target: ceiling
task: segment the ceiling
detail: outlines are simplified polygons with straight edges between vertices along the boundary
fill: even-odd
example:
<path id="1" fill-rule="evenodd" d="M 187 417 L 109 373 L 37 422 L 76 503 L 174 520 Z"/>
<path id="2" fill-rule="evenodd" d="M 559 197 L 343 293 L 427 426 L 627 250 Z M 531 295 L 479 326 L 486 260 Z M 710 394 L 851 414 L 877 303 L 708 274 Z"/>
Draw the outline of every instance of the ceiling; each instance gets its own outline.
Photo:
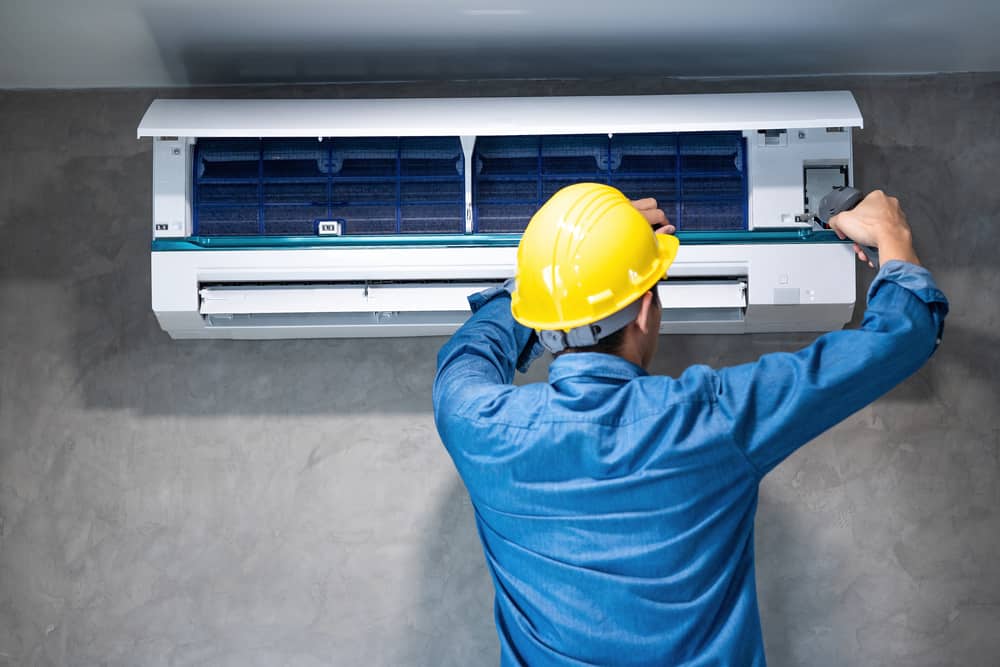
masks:
<path id="1" fill-rule="evenodd" d="M 493 78 L 593 78 L 632 75 L 715 77 L 1000 71 L 1000 3 L 995 0 L 826 0 L 821 2 L 804 0 L 701 0 L 693 2 L 630 0 L 558 2 L 550 0 L 326 0 L 0 0 L 0 88 L 53 88 Z"/>

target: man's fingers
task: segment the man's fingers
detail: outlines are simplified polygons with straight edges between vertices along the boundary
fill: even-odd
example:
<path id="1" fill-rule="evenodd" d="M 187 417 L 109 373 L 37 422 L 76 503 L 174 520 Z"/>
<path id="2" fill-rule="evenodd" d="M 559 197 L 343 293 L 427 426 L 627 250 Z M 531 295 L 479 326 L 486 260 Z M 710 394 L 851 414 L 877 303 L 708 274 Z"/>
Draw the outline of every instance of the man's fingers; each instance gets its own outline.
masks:
<path id="1" fill-rule="evenodd" d="M 844 240 L 847 236 L 839 229 L 838 220 L 839 214 L 830 218 L 828 222 L 829 227 L 835 232 L 839 239 Z"/>
<path id="2" fill-rule="evenodd" d="M 664 211 L 658 207 L 657 199 L 650 197 L 640 199 L 631 201 L 631 204 L 638 210 L 657 233 L 673 233 L 677 230 L 669 221 Z"/>
<path id="3" fill-rule="evenodd" d="M 641 211 L 642 215 L 644 216 L 651 226 L 658 227 L 669 223 L 664 212 L 660 209 L 652 209 Z"/>
<path id="4" fill-rule="evenodd" d="M 853 248 L 859 260 L 868 264 L 872 268 L 874 268 L 874 264 L 872 260 L 868 257 L 866 253 L 863 249 L 858 243 L 853 244 Z"/>

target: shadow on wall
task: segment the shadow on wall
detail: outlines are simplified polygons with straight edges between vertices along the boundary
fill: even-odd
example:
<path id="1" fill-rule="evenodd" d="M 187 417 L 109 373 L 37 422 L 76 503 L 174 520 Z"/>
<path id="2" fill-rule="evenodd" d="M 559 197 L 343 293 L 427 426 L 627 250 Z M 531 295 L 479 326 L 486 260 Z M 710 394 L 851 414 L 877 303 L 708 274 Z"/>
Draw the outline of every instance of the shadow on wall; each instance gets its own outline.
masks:
<path id="1" fill-rule="evenodd" d="M 493 589 L 476 529 L 472 505 L 460 478 L 453 475 L 438 507 L 430 514 L 431 520 L 420 546 L 422 550 L 416 572 L 418 577 L 410 623 L 398 628 L 398 636 L 389 639 L 387 645 L 395 649 L 387 665 L 433 665 L 437 667 L 464 667 L 468 665 L 494 665 L 499 663 L 499 646 L 493 618 Z"/>
<path id="2" fill-rule="evenodd" d="M 151 193 L 150 144 L 134 140 L 134 125 L 152 95 L 101 98 L 101 109 L 85 109 L 103 116 L 91 125 L 73 119 L 55 140 L 62 151 L 56 159 L 15 144 L 21 168 L 34 174 L 23 179 L 26 188 L 12 193 L 4 237 L 17 252 L 0 257 L 0 281 L 44 283 L 59 302 L 57 313 L 42 318 L 42 304 L 32 304 L 4 327 L 24 329 L 33 339 L 21 348 L 8 347 L 10 354 L 43 356 L 49 372 L 57 372 L 68 399 L 92 408 L 121 408 L 152 415 L 276 415 L 428 412 L 436 357 L 442 338 L 345 340 L 243 341 L 172 341 L 160 330 L 150 310 L 148 233 Z M 961 267 L 996 282 L 991 243 L 969 243 L 969 239 L 990 240 L 994 228 L 988 223 L 998 203 L 992 199 L 980 207 L 972 195 L 984 193 L 979 184 L 939 170 L 906 166 L 944 160 L 935 150 L 886 146 L 877 117 L 856 138 L 859 185 L 866 189 L 878 184 L 898 194 L 911 211 L 919 249 L 932 267 Z M 795 350 L 815 338 L 811 335 L 665 336 L 652 371 L 677 375 L 692 362 L 720 366 L 751 361 L 764 352 Z M 980 375 L 984 368 L 979 350 L 997 350 L 996 328 L 957 328 L 960 312 L 952 314 L 947 343 L 939 356 L 971 373 Z M 593 92 L 587 82 L 498 82 L 487 87 L 458 83 L 429 86 L 426 94 L 509 94 L 508 86 L 529 94 Z M 931 224 L 947 215 L 949 205 L 926 195 L 932 178 L 948 178 L 947 185 L 971 196 L 961 202 L 964 232 L 961 236 L 952 225 Z M 280 89 L 239 89 L 232 95 L 344 95 L 345 86 Z M 639 80 L 639 84 L 607 83 L 608 92 L 664 92 L 682 84 Z M 866 287 L 874 272 L 860 267 L 855 324 L 860 320 Z M 24 117 L 24 142 L 47 131 Z M 977 153 L 964 162 L 963 177 L 985 156 Z M 719 90 L 703 82 L 685 82 L 687 90 Z M 537 363 L 528 380 L 544 379 L 545 363 Z M 835 87 L 835 83 L 808 81 L 794 87 Z M 421 86 L 402 85 L 400 94 L 420 94 Z M 871 91 L 861 86 L 858 97 L 864 109 Z M 360 96 L 379 91 L 377 87 L 349 89 Z M 906 392 L 896 391 L 886 400 L 907 401 Z M 758 88 L 790 88 L 778 81 L 761 84 Z M 221 93 L 208 89 L 195 92 L 210 96 Z M 979 293 L 995 294 L 987 283 Z"/>
<path id="3" fill-rule="evenodd" d="M 808 664 L 793 660 L 797 643 L 793 636 L 796 629 L 788 625 L 789 620 L 796 618 L 797 597 L 811 594 L 814 582 L 796 574 L 796 557 L 814 563 L 818 555 L 814 546 L 797 534 L 796 521 L 802 510 L 782 502 L 779 497 L 772 497 L 764 486 L 760 491 L 755 533 L 756 582 L 766 654 L 770 662 L 777 665 Z M 829 605 L 836 605 L 836 600 L 829 600 Z M 826 554 L 827 559 L 833 554 Z"/>
<path id="4" fill-rule="evenodd" d="M 0 275 L 10 302 L 4 310 L 5 353 L 21 358 L 33 383 L 58 382 L 63 402 L 93 408 L 127 408 L 143 414 L 198 415 L 387 412 L 428 412 L 437 351 L 444 339 L 305 340 L 248 342 L 220 341 L 174 341 L 161 331 L 150 308 L 149 234 L 151 158 L 148 143 L 137 155 L 76 157 L 38 172 L 43 177 L 27 180 L 32 190 L 17 193 L 6 238 L 18 252 L 5 255 Z"/>
<path id="5" fill-rule="evenodd" d="M 1 277 L 10 283 L 38 282 L 51 286 L 49 297 L 59 301 L 56 313 L 47 313 L 38 303 L 9 326 L 29 331 L 33 341 L 24 348 L 29 355 L 41 346 L 61 376 L 66 399 L 94 408 L 126 408 L 142 414 L 193 415 L 270 415 L 429 412 L 436 356 L 444 338 L 259 341 L 174 341 L 161 331 L 150 309 L 147 220 L 150 213 L 151 160 L 148 143 L 133 155 L 74 157 L 37 180 L 34 192 L 19 192 L 8 236 L 19 252 L 6 257 Z M 766 352 L 795 350 L 813 340 L 812 334 L 773 334 L 745 336 L 664 336 L 652 372 L 677 375 L 694 362 L 718 367 L 751 361 Z M 997 349 L 999 333 L 949 327 L 949 349 L 959 337 L 962 349 Z M 874 272 L 860 268 L 855 324 L 860 320 L 865 292 Z M 545 380 L 547 362 L 541 359 L 521 382 Z M 978 372 L 978 358 L 964 354 L 953 357 Z M 909 400 L 905 390 L 895 392 L 889 400 Z M 39 218 L 63 223 L 28 225 Z"/>
<path id="6" fill-rule="evenodd" d="M 29 189 L 17 193 L 7 239 L 20 251 L 6 255 L 0 276 L 24 304 L 3 309 L 10 319 L 5 325 L 12 333 L 6 348 L 38 378 L 40 392 L 58 391 L 57 404 L 133 410 L 140 414 L 193 416 L 400 413 L 428 413 L 436 358 L 444 338 L 259 341 L 174 341 L 159 329 L 150 308 L 148 217 L 150 213 L 151 161 L 148 143 L 129 143 L 132 153 L 77 155 L 36 171 L 42 176 L 26 180 Z M 728 364 L 748 361 L 763 351 L 797 348 L 813 336 L 770 336 L 740 337 L 665 337 L 654 372 L 680 373 L 689 363 Z M 547 361 L 541 359 L 521 382 L 545 380 Z"/>

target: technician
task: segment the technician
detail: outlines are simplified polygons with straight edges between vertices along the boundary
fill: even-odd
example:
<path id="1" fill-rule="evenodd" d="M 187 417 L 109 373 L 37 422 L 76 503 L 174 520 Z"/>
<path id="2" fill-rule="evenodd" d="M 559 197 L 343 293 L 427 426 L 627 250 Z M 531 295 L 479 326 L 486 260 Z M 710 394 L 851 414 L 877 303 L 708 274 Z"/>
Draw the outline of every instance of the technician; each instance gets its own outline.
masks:
<path id="1" fill-rule="evenodd" d="M 618 191 L 606 185 L 576 184 L 558 192 L 534 215 L 519 245 L 516 281 L 469 298 L 474 314 L 440 351 L 433 398 L 437 428 L 468 490 L 495 591 L 495 615 L 503 665 L 765 665 L 754 577 L 753 529 L 760 479 L 794 451 L 916 372 L 937 348 L 949 303 L 914 253 L 909 226 L 897 200 L 875 190 L 857 207 L 830 220 L 839 236 L 879 249 L 882 266 L 868 292 L 868 306 L 860 329 L 830 332 L 798 352 L 768 354 L 752 363 L 721 369 L 693 365 L 677 378 L 650 375 L 645 371 L 656 353 L 661 312 L 656 290 L 679 246 L 675 236 L 652 231 L 673 231 L 651 199 L 639 210 Z M 547 382 L 513 386 L 515 369 L 523 370 L 539 351 L 539 343 L 555 354 Z"/>

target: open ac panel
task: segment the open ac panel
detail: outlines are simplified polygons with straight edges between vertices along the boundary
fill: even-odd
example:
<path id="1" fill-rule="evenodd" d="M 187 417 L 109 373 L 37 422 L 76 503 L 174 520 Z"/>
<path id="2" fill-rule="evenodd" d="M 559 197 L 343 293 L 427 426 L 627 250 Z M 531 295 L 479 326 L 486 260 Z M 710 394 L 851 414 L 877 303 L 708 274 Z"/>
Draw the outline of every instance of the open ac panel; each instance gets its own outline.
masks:
<path id="1" fill-rule="evenodd" d="M 253 338 L 440 335 L 452 332 L 468 315 L 467 294 L 513 276 L 518 238 L 535 210 L 560 187 L 583 181 L 610 183 L 632 198 L 655 197 L 679 230 L 681 251 L 660 291 L 664 306 L 663 332 L 741 333 L 763 331 L 822 331 L 840 327 L 852 317 L 855 289 L 853 256 L 850 249 L 812 220 L 812 208 L 832 187 L 852 182 L 851 129 L 862 121 L 850 92 L 808 93 L 552 98 L 500 98 L 401 100 L 156 100 L 145 114 L 138 134 L 153 137 L 154 183 L 152 269 L 153 308 L 163 328 L 174 337 Z"/>

